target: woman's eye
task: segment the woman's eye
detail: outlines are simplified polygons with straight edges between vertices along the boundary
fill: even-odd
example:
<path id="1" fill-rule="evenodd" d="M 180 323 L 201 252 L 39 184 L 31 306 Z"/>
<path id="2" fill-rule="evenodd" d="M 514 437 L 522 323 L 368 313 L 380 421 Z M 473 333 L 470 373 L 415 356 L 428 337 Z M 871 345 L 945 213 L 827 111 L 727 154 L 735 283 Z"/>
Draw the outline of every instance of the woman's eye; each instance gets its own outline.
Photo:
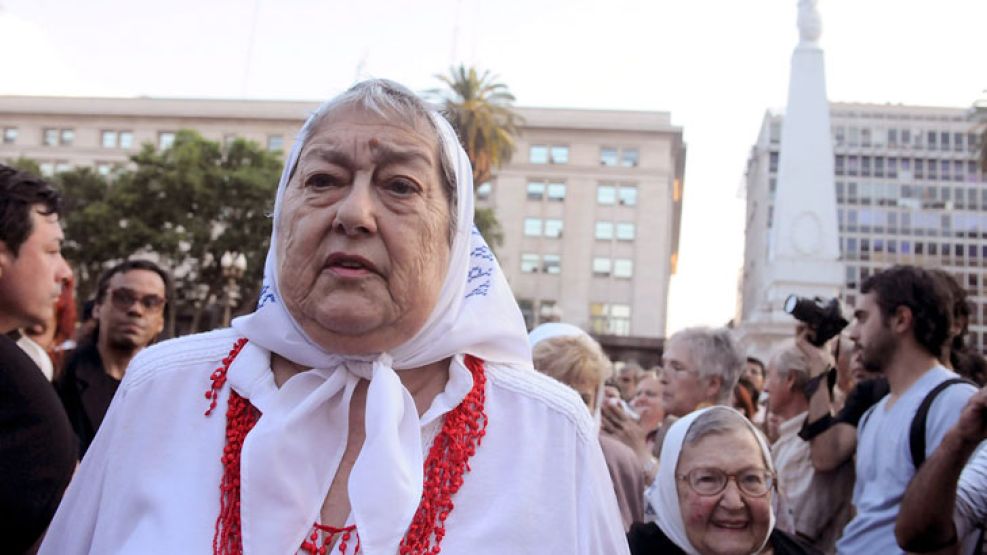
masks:
<path id="1" fill-rule="evenodd" d="M 339 180 L 328 174 L 319 173 L 321 174 L 315 174 L 308 177 L 305 182 L 305 186 L 320 189 L 334 186 L 338 184 Z"/>
<path id="2" fill-rule="evenodd" d="M 418 191 L 418 187 L 412 182 L 406 179 L 399 179 L 401 178 L 388 181 L 386 186 L 389 191 L 399 196 L 408 196 Z"/>

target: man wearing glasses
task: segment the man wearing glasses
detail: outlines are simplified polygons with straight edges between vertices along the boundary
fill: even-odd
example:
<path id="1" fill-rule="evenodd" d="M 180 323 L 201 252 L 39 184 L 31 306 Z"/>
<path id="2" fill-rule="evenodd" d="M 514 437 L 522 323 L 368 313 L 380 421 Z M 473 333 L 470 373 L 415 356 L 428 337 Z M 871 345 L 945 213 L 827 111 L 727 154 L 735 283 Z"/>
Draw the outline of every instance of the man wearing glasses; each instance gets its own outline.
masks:
<path id="1" fill-rule="evenodd" d="M 79 346 L 67 362 L 63 375 L 54 383 L 80 443 L 80 459 L 93 440 L 114 395 L 132 358 L 142 349 L 156 340 L 161 333 L 168 315 L 172 287 L 170 275 L 156 264 L 147 260 L 128 260 L 109 269 L 100 277 L 93 311 L 94 329 L 79 342 Z"/>

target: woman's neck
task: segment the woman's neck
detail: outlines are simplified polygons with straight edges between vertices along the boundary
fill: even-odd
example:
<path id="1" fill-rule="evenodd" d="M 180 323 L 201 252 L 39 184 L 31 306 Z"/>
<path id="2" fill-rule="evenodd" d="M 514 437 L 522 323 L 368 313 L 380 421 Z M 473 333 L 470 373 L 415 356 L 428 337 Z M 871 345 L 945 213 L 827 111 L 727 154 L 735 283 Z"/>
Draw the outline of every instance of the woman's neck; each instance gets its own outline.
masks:
<path id="1" fill-rule="evenodd" d="M 440 361 L 416 368 L 397 371 L 397 375 L 414 400 L 418 414 L 422 415 L 430 406 L 435 397 L 444 390 L 449 378 L 449 371 L 451 359 L 447 358 Z M 271 366 L 276 385 L 280 388 L 286 381 L 296 374 L 309 370 L 309 368 L 291 361 L 275 353 L 272 353 Z"/>

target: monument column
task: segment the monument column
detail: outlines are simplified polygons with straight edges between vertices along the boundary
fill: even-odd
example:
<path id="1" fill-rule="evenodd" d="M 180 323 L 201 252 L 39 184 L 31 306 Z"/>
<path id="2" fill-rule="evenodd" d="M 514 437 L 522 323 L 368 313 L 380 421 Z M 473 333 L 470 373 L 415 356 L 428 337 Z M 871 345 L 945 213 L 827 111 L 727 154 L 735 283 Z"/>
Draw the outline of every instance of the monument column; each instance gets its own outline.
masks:
<path id="1" fill-rule="evenodd" d="M 778 170 L 772 225 L 768 232 L 768 245 L 763 283 L 757 289 L 756 309 L 747 321 L 741 323 L 738 335 L 749 351 L 764 357 L 779 341 L 792 337 L 795 320 L 782 309 L 788 295 L 830 298 L 837 296 L 843 281 L 844 271 L 840 259 L 832 145 L 823 52 L 818 42 L 822 31 L 821 20 L 815 0 L 799 0 L 798 21 L 800 40 L 792 55 L 788 97 L 781 133 Z"/>

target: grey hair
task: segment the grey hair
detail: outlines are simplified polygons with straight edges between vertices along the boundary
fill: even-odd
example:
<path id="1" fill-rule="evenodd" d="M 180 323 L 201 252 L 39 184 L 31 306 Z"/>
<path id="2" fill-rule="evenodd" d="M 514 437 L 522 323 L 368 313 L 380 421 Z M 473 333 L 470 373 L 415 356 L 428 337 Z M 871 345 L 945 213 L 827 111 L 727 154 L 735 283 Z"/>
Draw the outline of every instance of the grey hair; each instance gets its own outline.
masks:
<path id="1" fill-rule="evenodd" d="M 763 458 L 766 456 L 761 447 L 764 443 L 763 437 L 759 436 L 760 432 L 755 429 L 744 416 L 735 410 L 724 406 L 714 406 L 698 417 L 690 426 L 684 438 L 684 444 L 693 445 L 707 437 L 714 435 L 724 435 L 732 433 L 745 431 L 753 435 Z M 765 459 L 764 462 L 768 469 L 772 468 L 771 461 Z"/>
<path id="2" fill-rule="evenodd" d="M 441 132 L 434 118 L 442 117 L 417 95 L 399 83 L 385 79 L 370 79 L 355 84 L 347 90 L 321 105 L 300 131 L 299 140 L 304 146 L 315 129 L 326 120 L 333 111 L 343 107 L 356 106 L 385 118 L 396 118 L 409 127 L 420 130 L 425 121 L 425 130 L 437 144 L 442 183 L 449 207 L 449 224 L 448 239 L 451 246 L 457 225 L 457 211 L 458 199 L 454 166 L 443 141 Z"/>
<path id="3" fill-rule="evenodd" d="M 807 357 L 797 346 L 793 340 L 785 340 L 772 355 L 769 364 L 779 375 L 779 377 L 786 377 L 794 373 L 795 377 L 795 391 L 801 395 L 805 385 L 809 379 L 809 363 Z"/>
<path id="4" fill-rule="evenodd" d="M 745 360 L 728 330 L 723 328 L 714 329 L 706 327 L 691 327 L 678 332 L 669 339 L 669 343 L 680 341 L 685 343 L 700 377 L 704 378 L 721 377 L 720 388 L 717 401 L 721 404 L 730 404 L 734 390 L 743 369 L 743 365 Z"/>

